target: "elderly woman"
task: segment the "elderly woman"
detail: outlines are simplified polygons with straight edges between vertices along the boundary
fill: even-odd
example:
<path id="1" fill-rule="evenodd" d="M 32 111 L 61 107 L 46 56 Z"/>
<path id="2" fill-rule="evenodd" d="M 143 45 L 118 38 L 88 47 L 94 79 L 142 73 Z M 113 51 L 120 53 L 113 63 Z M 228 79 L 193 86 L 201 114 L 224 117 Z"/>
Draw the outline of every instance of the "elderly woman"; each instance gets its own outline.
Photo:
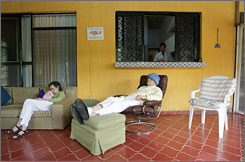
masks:
<path id="1" fill-rule="evenodd" d="M 27 134 L 28 134 L 28 132 L 27 128 L 32 115 L 34 111 L 48 111 L 51 109 L 51 105 L 56 102 L 58 102 L 64 99 L 65 98 L 65 94 L 62 90 L 61 84 L 55 80 L 48 85 L 50 89 L 49 94 L 51 90 L 53 95 L 52 98 L 49 99 L 48 97 L 44 99 L 42 98 L 30 99 L 26 99 L 23 105 L 23 106 L 18 123 L 12 129 L 7 132 L 8 135 L 15 135 L 11 138 L 13 139 L 17 139 Z"/>

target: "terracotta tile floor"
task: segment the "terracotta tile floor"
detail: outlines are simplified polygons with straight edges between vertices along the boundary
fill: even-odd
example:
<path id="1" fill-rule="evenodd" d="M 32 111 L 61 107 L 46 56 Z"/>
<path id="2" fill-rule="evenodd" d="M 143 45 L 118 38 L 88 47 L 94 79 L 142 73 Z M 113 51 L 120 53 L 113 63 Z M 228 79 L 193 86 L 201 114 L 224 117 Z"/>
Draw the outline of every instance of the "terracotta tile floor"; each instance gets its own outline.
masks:
<path id="1" fill-rule="evenodd" d="M 70 126 L 63 130 L 30 130 L 30 133 L 26 136 L 16 141 L 12 140 L 11 137 L 6 135 L 6 130 L 1 130 L 1 160 L 4 161 L 91 161 L 148 161 L 152 160 L 157 161 L 235 161 L 244 161 L 244 116 L 237 114 L 229 113 L 229 130 L 224 133 L 224 139 L 218 139 L 218 120 L 217 115 L 207 115 L 205 126 L 200 123 L 200 115 L 195 115 L 193 120 L 192 129 L 188 131 L 188 115 L 178 114 L 173 115 L 169 114 L 163 114 L 154 122 L 157 126 L 156 130 L 149 134 L 139 135 L 130 133 L 126 133 L 126 143 L 118 146 L 106 152 L 104 155 L 96 156 L 91 155 L 88 150 L 75 141 L 70 139 Z"/>

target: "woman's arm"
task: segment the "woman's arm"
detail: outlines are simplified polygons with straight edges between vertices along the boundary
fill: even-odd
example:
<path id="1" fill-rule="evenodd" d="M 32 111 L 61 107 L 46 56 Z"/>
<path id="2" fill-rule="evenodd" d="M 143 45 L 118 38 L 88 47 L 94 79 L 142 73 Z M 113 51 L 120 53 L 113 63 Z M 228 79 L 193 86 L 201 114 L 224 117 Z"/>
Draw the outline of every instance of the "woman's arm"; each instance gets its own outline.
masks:
<path id="1" fill-rule="evenodd" d="M 53 102 L 58 102 L 64 99 L 65 97 L 65 93 L 62 91 L 60 92 L 58 97 L 54 97 L 51 99 L 50 99 L 46 101 Z"/>

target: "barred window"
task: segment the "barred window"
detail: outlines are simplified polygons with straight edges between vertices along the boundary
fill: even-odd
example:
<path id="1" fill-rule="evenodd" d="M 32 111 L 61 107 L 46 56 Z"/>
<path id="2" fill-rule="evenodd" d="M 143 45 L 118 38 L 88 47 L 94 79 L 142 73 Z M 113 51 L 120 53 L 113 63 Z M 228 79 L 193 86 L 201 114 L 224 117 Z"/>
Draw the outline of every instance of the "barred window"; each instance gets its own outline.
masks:
<path id="1" fill-rule="evenodd" d="M 197 62 L 201 61 L 200 52 L 200 19 L 201 13 L 194 13 L 166 12 L 136 12 L 116 11 L 116 62 L 149 62 L 153 61 L 156 54 L 160 52 L 160 43 L 166 43 L 165 53 L 168 53 L 172 60 L 170 61 L 179 62 Z"/>

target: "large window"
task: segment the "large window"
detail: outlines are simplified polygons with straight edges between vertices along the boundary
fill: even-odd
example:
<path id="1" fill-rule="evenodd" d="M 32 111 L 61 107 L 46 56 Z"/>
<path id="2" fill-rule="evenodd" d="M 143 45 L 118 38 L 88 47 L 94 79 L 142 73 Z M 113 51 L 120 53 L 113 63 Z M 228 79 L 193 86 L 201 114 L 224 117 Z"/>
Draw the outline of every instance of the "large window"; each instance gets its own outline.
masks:
<path id="1" fill-rule="evenodd" d="M 200 52 L 200 13 L 185 13 L 163 12 L 131 12 L 117 11 L 116 14 L 116 62 L 153 62 L 156 54 L 160 52 L 160 45 L 163 41 L 166 45 L 165 52 L 169 54 L 169 57 L 173 57 L 171 61 L 178 62 L 197 62 L 201 61 Z"/>
<path id="2" fill-rule="evenodd" d="M 22 86 L 26 87 L 39 86 L 47 86 L 52 81 L 57 80 L 64 86 L 77 86 L 76 61 L 76 14 L 32 14 L 34 15 L 26 14 L 12 15 L 6 14 L 8 15 L 2 15 L 1 58 L 1 72 L 2 86 Z"/>

